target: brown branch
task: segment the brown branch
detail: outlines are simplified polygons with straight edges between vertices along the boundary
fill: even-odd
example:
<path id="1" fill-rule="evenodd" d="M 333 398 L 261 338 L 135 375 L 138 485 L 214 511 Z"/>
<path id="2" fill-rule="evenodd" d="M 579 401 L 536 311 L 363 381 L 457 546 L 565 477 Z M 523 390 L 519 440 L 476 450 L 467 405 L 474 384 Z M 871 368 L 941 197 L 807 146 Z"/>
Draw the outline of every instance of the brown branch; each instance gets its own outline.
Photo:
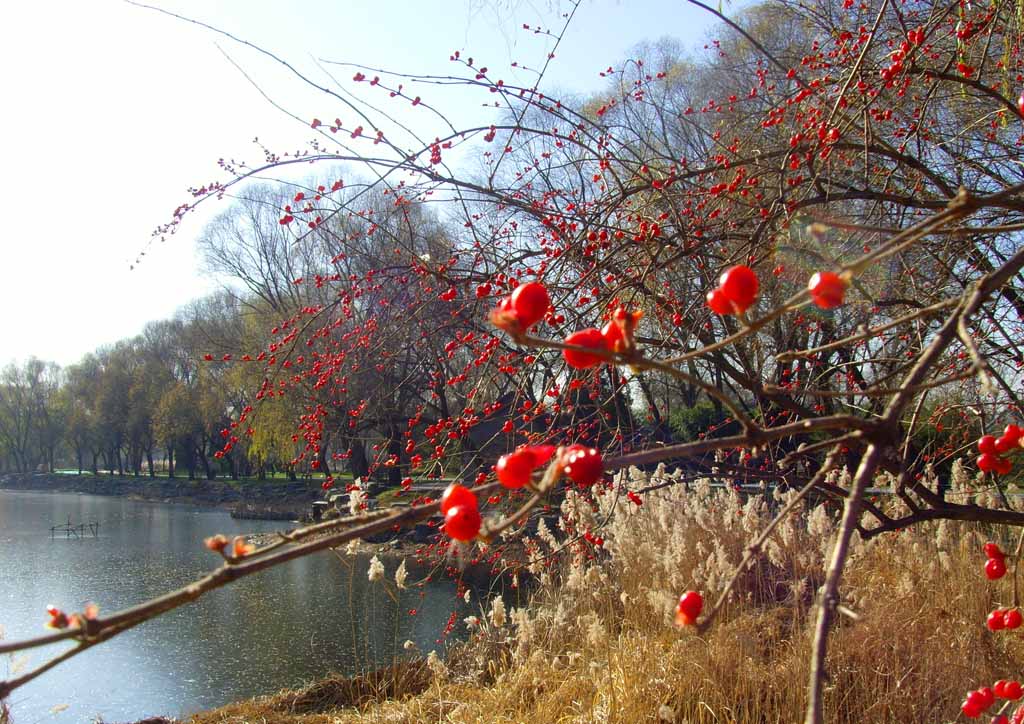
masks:
<path id="1" fill-rule="evenodd" d="M 752 448 L 777 439 L 825 430 L 853 428 L 867 432 L 875 430 L 877 423 L 846 415 L 834 415 L 832 416 L 799 421 L 771 428 L 756 428 L 748 433 L 720 438 L 713 438 L 626 454 L 608 459 L 605 465 L 610 468 L 620 468 L 629 465 L 643 465 L 681 457 L 688 457 L 720 449 L 743 447 Z"/>
<path id="2" fill-rule="evenodd" d="M 862 457 L 860 465 L 854 477 L 850 493 L 845 502 L 844 512 L 820 597 L 818 614 L 813 645 L 809 679 L 808 697 L 805 724 L 822 724 L 823 691 L 826 677 L 825 662 L 828 635 L 839 599 L 838 588 L 849 550 L 850 542 L 860 516 L 862 498 L 881 460 L 881 449 L 875 444 L 870 444 Z"/>

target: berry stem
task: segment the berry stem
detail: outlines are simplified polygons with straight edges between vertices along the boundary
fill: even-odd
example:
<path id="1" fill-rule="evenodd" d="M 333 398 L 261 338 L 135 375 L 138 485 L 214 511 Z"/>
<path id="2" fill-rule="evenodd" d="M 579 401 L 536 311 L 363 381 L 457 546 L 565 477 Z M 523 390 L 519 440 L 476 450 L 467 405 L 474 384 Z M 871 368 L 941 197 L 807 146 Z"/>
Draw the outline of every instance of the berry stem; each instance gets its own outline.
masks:
<path id="1" fill-rule="evenodd" d="M 560 460 L 562 449 L 560 446 L 554 453 L 540 481 L 534 487 L 532 482 L 528 485 L 533 491 L 531 497 L 513 514 L 497 523 L 485 523 L 480 532 L 479 539 L 487 543 L 491 542 L 505 530 L 520 523 L 536 507 L 546 494 L 557 482 L 561 474 Z"/>

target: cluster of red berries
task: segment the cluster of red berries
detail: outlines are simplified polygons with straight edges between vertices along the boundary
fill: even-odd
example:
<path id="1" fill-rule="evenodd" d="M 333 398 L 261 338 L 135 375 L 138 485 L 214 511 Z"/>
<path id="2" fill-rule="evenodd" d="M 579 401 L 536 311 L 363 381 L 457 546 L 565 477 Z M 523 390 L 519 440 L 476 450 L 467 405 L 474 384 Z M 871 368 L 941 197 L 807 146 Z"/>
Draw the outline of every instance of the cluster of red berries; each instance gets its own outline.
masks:
<path id="1" fill-rule="evenodd" d="M 1016 701 L 1024 697 L 1024 691 L 1019 681 L 998 680 L 992 687 L 984 687 L 968 693 L 960 708 L 966 718 L 978 718 L 999 699 Z M 986 627 L 992 631 L 1021 628 L 1024 618 L 1017 607 L 1006 609 L 998 608 L 989 613 L 986 619 Z M 1005 554 L 997 543 L 987 542 L 983 548 L 987 559 L 984 570 L 988 580 L 997 580 L 1006 574 Z M 1013 715 L 1012 719 L 1001 713 L 992 718 L 992 724 L 1024 724 L 1024 707 L 1020 707 Z"/>
<path id="2" fill-rule="evenodd" d="M 607 358 L 606 352 L 627 353 L 634 349 L 633 333 L 642 315 L 641 311 L 628 311 L 620 307 L 613 312 L 612 317 L 602 329 L 586 328 L 570 334 L 565 340 L 567 344 L 594 350 L 597 354 L 577 349 L 567 349 L 562 352 L 569 367 L 577 369 L 585 369 L 599 365 Z M 518 338 L 525 334 L 532 326 L 544 318 L 550 306 L 550 297 L 544 285 L 538 282 L 527 282 L 516 287 L 510 295 L 501 299 L 497 307 L 490 313 L 490 321 L 499 328 Z"/>
<path id="3" fill-rule="evenodd" d="M 550 445 L 522 446 L 513 452 L 500 457 L 495 467 L 496 477 L 504 487 L 512 489 L 522 488 L 531 482 L 533 471 L 548 462 L 555 451 L 555 447 Z M 603 475 L 603 460 L 599 451 L 581 444 L 574 444 L 560 450 L 558 463 L 559 471 L 581 487 L 590 487 L 600 480 Z"/>
<path id="4" fill-rule="evenodd" d="M 759 280 L 757 274 L 750 268 L 744 265 L 739 265 L 730 268 L 721 275 L 718 286 L 707 294 L 707 304 L 712 311 L 720 315 L 741 314 L 747 310 L 756 299 L 759 291 Z M 808 283 L 808 291 L 814 304 L 823 309 L 833 309 L 843 304 L 848 283 L 844 276 L 830 271 L 814 273 Z"/>
<path id="5" fill-rule="evenodd" d="M 987 559 L 984 569 L 986 577 L 990 580 L 997 580 L 1003 577 L 1007 571 L 1005 560 L 1005 555 L 997 543 L 989 542 L 984 545 L 984 549 Z"/>
<path id="6" fill-rule="evenodd" d="M 568 365 L 575 369 L 587 369 L 601 364 L 607 357 L 606 352 L 629 353 L 635 348 L 633 333 L 643 312 L 631 311 L 619 307 L 602 329 L 592 327 L 579 330 L 567 336 L 564 343 L 586 349 L 564 349 L 563 355 Z M 544 285 L 538 282 L 527 282 L 518 286 L 509 296 L 503 298 L 490 316 L 491 323 L 515 337 L 520 337 L 545 316 L 550 306 L 550 297 Z M 723 315 L 744 313 L 756 300 L 760 289 L 758 275 L 748 266 L 738 265 L 730 268 L 721 275 L 718 286 L 707 294 L 707 305 L 715 312 Z M 834 272 L 816 272 L 809 281 L 808 290 L 814 304 L 823 309 L 832 309 L 843 304 L 848 283 L 843 276 Z"/>
<path id="7" fill-rule="evenodd" d="M 737 265 L 725 271 L 719 279 L 719 286 L 709 292 L 706 297 L 707 304 L 715 313 L 723 315 L 744 313 L 753 303 L 757 297 L 759 290 L 759 280 L 756 273 L 749 267 L 744 265 Z"/>
<path id="8" fill-rule="evenodd" d="M 459 484 L 452 484 L 443 492 L 440 509 L 445 518 L 444 529 L 447 535 L 456 541 L 469 542 L 478 536 L 482 523 L 477 497 L 471 490 Z M 531 482 L 533 471 L 548 462 L 556 452 L 556 447 L 549 445 L 524 446 L 500 458 L 495 466 L 496 477 L 503 486 L 512 489 L 522 488 Z M 604 472 L 602 456 L 598 450 L 579 444 L 574 444 L 558 450 L 557 471 L 566 476 L 579 486 L 590 487 L 601 479 Z"/>
<path id="9" fill-rule="evenodd" d="M 627 354 L 635 348 L 633 333 L 643 313 L 618 307 L 602 329 L 592 327 L 579 330 L 566 337 L 565 343 L 586 349 L 564 349 L 563 355 L 568 365 L 575 369 L 587 369 L 601 364 L 607 357 L 606 352 Z M 543 284 L 535 281 L 518 285 L 512 293 L 502 299 L 490 315 L 491 323 L 515 337 L 520 337 L 545 316 L 551 304 L 549 294 Z M 748 266 L 738 265 L 730 268 L 721 275 L 718 286 L 707 294 L 707 305 L 715 312 L 723 315 L 744 313 L 756 300 L 760 287 L 757 274 Z M 832 309 L 843 304 L 848 283 L 843 276 L 834 272 L 816 272 L 809 281 L 808 290 L 814 304 L 823 309 Z"/>
<path id="10" fill-rule="evenodd" d="M 969 692 L 961 706 L 961 710 L 965 717 L 971 719 L 980 717 L 983 712 L 995 704 L 997 699 L 1004 699 L 1008 701 L 1018 701 L 1024 694 L 1024 690 L 1018 681 L 999 680 L 991 687 L 985 687 Z M 992 719 L 992 724 L 1024 724 L 1024 706 L 1015 712 L 1012 719 L 1008 718 L 1005 714 L 1000 714 Z"/>
<path id="11" fill-rule="evenodd" d="M 1012 471 L 1012 462 L 1004 456 L 1020 448 L 1024 430 L 1015 424 L 1009 424 L 1005 429 L 1003 435 L 998 438 L 991 435 L 984 435 L 978 441 L 977 445 L 980 454 L 976 461 L 979 469 L 984 472 L 993 472 L 999 475 L 1005 475 Z"/>
<path id="12" fill-rule="evenodd" d="M 703 608 L 703 597 L 699 592 L 693 591 L 687 591 L 681 596 L 677 606 L 675 617 L 675 623 L 679 626 L 695 625 L 698 618 Z"/>
<path id="13" fill-rule="evenodd" d="M 628 311 L 620 307 L 612 315 L 612 319 L 606 323 L 602 329 L 586 328 L 570 334 L 564 341 L 568 344 L 598 350 L 620 353 L 628 353 L 634 349 L 633 334 L 637 324 L 642 315 L 641 311 Z M 583 351 L 566 349 L 562 352 L 567 364 L 574 369 L 585 369 L 599 365 L 606 360 L 604 356 Z"/>
<path id="14" fill-rule="evenodd" d="M 998 680 L 993 687 L 993 692 L 998 698 L 1002 698 L 1014 701 L 1021 699 L 1024 694 L 1024 688 L 1019 681 L 1013 680 Z"/>
<path id="15" fill-rule="evenodd" d="M 231 556 L 237 558 L 253 553 L 255 550 L 255 545 L 247 542 L 243 536 L 236 536 L 231 542 L 225 535 L 218 534 L 204 539 L 204 544 L 207 549 L 228 556 L 226 552 L 230 542 L 231 548 Z"/>
<path id="16" fill-rule="evenodd" d="M 444 530 L 452 539 L 467 542 L 473 539 L 478 535 L 482 523 L 477 497 L 472 491 L 461 485 L 452 483 L 443 493 L 441 499 L 440 511 L 445 517 Z"/>
<path id="17" fill-rule="evenodd" d="M 996 631 L 1004 629 L 1014 629 L 1019 628 L 1024 621 L 1024 619 L 1018 608 L 1004 609 L 998 608 L 989 613 L 986 620 L 986 626 L 992 631 Z"/>
<path id="18" fill-rule="evenodd" d="M 46 628 L 62 630 L 69 628 L 80 628 L 84 627 L 86 621 L 93 621 L 98 618 L 99 610 L 96 604 L 90 603 L 85 606 L 84 612 L 80 613 L 67 614 L 53 605 L 46 606 L 46 612 L 49 618 L 45 625 Z"/>
<path id="19" fill-rule="evenodd" d="M 496 477 L 505 488 L 516 489 L 521 488 L 529 483 L 534 469 L 548 462 L 555 449 L 552 445 L 544 445 L 540 446 L 523 446 L 514 451 L 499 458 L 495 468 Z"/>
<path id="20" fill-rule="evenodd" d="M 494 325 L 515 337 L 523 335 L 535 324 L 544 318 L 550 305 L 550 298 L 545 286 L 538 282 L 528 282 L 518 285 L 510 295 L 502 298 L 496 309 L 491 312 L 490 319 Z"/>

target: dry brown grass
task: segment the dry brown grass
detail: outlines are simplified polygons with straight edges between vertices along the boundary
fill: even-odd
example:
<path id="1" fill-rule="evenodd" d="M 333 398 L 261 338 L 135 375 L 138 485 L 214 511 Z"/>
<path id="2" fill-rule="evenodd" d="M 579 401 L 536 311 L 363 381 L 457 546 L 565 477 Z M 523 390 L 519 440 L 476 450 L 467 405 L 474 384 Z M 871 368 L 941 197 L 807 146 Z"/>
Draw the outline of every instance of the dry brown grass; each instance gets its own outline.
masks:
<path id="1" fill-rule="evenodd" d="M 235 703 L 216 710 L 195 715 L 191 722 L 215 722 L 312 722 L 331 721 L 332 717 L 325 718 L 321 714 L 347 708 L 362 708 L 397 697 L 415 695 L 427 689 L 431 682 L 430 672 L 423 661 L 407 661 L 366 674 L 353 677 L 331 676 L 294 691 L 284 691 L 274 695 Z"/>
<path id="2" fill-rule="evenodd" d="M 834 521 L 823 509 L 806 510 L 779 528 L 767 556 L 743 577 L 734 600 L 704 638 L 669 624 L 673 603 L 682 589 L 699 587 L 709 599 L 722 588 L 752 534 L 771 517 L 770 502 L 702 489 L 670 489 L 648 497 L 642 509 L 620 501 L 610 521 L 601 528 L 608 555 L 588 561 L 584 545 L 557 575 L 537 566 L 542 585 L 530 609 L 510 612 L 508 621 L 486 622 L 469 643 L 454 654 L 445 669 L 421 666 L 404 681 L 375 680 L 346 690 L 339 679 L 313 689 L 238 704 L 198 716 L 194 723 L 237 722 L 344 724 L 359 722 L 689 722 L 793 722 L 803 720 L 812 605 Z M 1019 632 L 988 633 L 983 624 L 985 614 L 996 605 L 1010 605 L 1010 584 L 988 585 L 982 575 L 981 543 L 996 532 L 942 522 L 859 545 L 844 577 L 844 603 L 861 618 L 842 620 L 831 638 L 827 722 L 924 722 L 953 720 L 966 690 L 1003 678 L 1016 678 L 1024 661 L 1024 649 Z M 603 497 L 594 511 L 576 499 L 566 501 L 567 516 L 578 526 L 599 526 L 613 507 L 612 496 Z M 542 550 L 563 537 L 540 532 Z"/>

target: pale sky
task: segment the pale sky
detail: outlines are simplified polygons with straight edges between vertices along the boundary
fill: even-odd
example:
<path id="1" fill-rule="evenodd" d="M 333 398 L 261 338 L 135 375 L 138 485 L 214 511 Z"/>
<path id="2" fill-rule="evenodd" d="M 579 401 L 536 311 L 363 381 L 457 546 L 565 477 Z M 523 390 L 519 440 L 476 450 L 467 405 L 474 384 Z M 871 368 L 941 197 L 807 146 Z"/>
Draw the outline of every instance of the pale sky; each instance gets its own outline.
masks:
<path id="1" fill-rule="evenodd" d="M 137 334 L 147 321 L 170 317 L 181 305 L 218 287 L 201 273 L 194 242 L 209 214 L 227 207 L 211 203 L 206 214 L 192 216 L 167 242 L 150 246 L 141 264 L 129 270 L 137 255 L 148 247 L 152 230 L 188 199 L 185 189 L 219 179 L 218 158 L 260 159 L 254 136 L 280 150 L 301 149 L 314 136 L 310 128 L 275 110 L 231 62 L 226 53 L 275 100 L 303 119 L 344 115 L 329 98 L 304 90 L 299 82 L 250 50 L 180 20 L 116 0 L 55 0 L 5 4 L 0 13 L 0 136 L 3 148 L 0 181 L 0 306 L 6 311 L 0 343 L 0 364 L 35 356 L 67 365 L 101 345 Z M 523 24 L 560 28 L 559 13 L 571 9 L 568 3 L 509 0 L 389 1 L 151 0 L 154 5 L 208 23 L 277 53 L 321 84 L 331 83 L 315 60 L 321 58 L 412 72 L 452 73 L 449 55 L 457 49 L 511 78 L 511 61 L 540 65 L 551 41 L 522 30 Z M 605 87 L 598 71 L 621 62 L 636 43 L 670 35 L 692 47 L 703 40 L 712 19 L 680 0 L 584 0 L 541 88 L 593 93 Z M 458 95 L 443 99 L 464 119 L 480 118 L 479 95 L 460 104 Z M 410 108 L 401 118 L 436 136 L 428 116 Z M 338 70 L 336 77 L 349 88 L 353 71 Z M 425 87 L 425 99 L 441 92 Z"/>

